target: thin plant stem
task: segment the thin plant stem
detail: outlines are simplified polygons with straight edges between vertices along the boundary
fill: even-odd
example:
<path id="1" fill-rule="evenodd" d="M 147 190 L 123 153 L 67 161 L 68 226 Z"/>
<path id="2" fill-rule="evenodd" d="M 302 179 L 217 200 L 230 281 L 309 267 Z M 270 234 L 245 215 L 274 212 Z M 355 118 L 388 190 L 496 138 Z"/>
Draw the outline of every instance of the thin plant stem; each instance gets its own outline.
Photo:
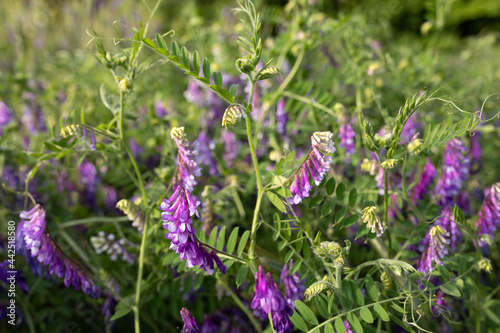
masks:
<path id="1" fill-rule="evenodd" d="M 59 228 L 65 228 L 74 226 L 78 225 L 94 223 L 106 223 L 121 222 L 125 222 L 130 220 L 126 217 L 89 217 L 91 218 L 87 218 L 76 220 L 74 220 L 60 224 L 59 223 Z"/>
<path id="2" fill-rule="evenodd" d="M 384 221 L 383 219 L 384 226 L 388 241 L 388 250 L 387 252 L 388 258 L 391 258 L 392 246 L 392 241 L 390 231 L 388 225 L 388 203 L 389 199 L 388 192 L 388 170 L 384 170 Z"/>
<path id="3" fill-rule="evenodd" d="M 247 136 L 250 149 L 252 157 L 253 164 L 255 171 L 257 183 L 258 190 L 257 199 L 254 211 L 251 229 L 249 250 L 248 253 L 252 269 L 256 272 L 256 267 L 254 262 L 256 257 L 255 254 L 256 237 L 257 225 L 260 208 L 261 203 L 264 192 L 259 168 L 258 161 L 252 135 L 250 114 L 248 114 L 246 118 L 246 124 Z M 255 81 L 251 79 L 251 87 L 248 102 L 250 106 L 253 98 L 255 86 Z"/>
<path id="4" fill-rule="evenodd" d="M 136 333 L 140 333 L 140 309 L 139 311 L 140 303 L 141 287 L 144 264 L 145 251 L 147 240 L 148 230 L 149 210 L 146 215 L 145 223 L 141 243 L 138 265 L 138 273 L 136 285 L 135 306 L 132 307 L 134 312 L 134 325 Z M 141 173 L 136 161 L 130 149 L 126 140 L 126 136 L 124 130 L 124 92 L 120 89 L 120 99 L 119 122 L 119 135 L 122 145 L 126 150 L 134 169 L 145 206 L 148 207 L 148 201 Z"/>

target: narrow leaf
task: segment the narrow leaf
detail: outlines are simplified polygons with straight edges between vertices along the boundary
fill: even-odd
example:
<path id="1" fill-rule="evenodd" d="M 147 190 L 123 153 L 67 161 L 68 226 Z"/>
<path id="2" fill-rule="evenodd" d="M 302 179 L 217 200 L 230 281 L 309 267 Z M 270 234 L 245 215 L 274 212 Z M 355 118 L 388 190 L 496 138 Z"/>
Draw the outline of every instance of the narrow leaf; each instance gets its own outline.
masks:
<path id="1" fill-rule="evenodd" d="M 344 323 L 341 318 L 342 317 L 338 317 L 336 318 L 334 326 L 335 326 L 335 330 L 339 333 L 346 333 L 346 329 Z"/>
<path id="2" fill-rule="evenodd" d="M 297 311 L 294 311 L 293 315 L 290 318 L 295 327 L 304 332 L 307 332 L 308 330 L 307 325 L 300 315 L 299 315 Z"/>
<path id="3" fill-rule="evenodd" d="M 238 246 L 237 253 L 238 257 L 240 257 L 246 246 L 246 244 L 250 235 L 250 231 L 248 230 L 246 230 L 243 234 L 241 238 Z"/>
<path id="4" fill-rule="evenodd" d="M 236 275 L 236 282 L 237 288 L 244 282 L 247 276 L 248 270 L 249 270 L 248 265 L 242 265 L 238 270 L 237 274 Z"/>
<path id="5" fill-rule="evenodd" d="M 206 58 L 204 58 L 203 61 L 203 73 L 204 77 L 210 80 L 211 73 L 210 68 L 210 63 L 208 59 Z"/>
<path id="6" fill-rule="evenodd" d="M 318 325 L 319 323 L 313 312 L 306 304 L 299 300 L 295 300 L 295 307 L 297 310 L 305 320 L 314 325 Z"/>
<path id="7" fill-rule="evenodd" d="M 279 197 L 279 196 L 272 192 L 268 191 L 265 191 L 266 195 L 271 202 L 276 208 L 282 212 L 286 212 L 286 208 L 285 206 Z"/>
<path id="8" fill-rule="evenodd" d="M 365 322 L 369 323 L 373 323 L 374 320 L 371 312 L 368 308 L 364 307 L 360 310 L 360 316 Z"/>
<path id="9" fill-rule="evenodd" d="M 385 310 L 381 305 L 377 303 L 377 304 L 374 305 L 373 308 L 374 311 L 381 320 L 386 322 L 390 321 L 389 316 Z"/>
<path id="10" fill-rule="evenodd" d="M 225 232 L 226 228 L 224 225 L 220 230 L 218 237 L 217 244 L 216 242 L 216 247 L 217 249 L 222 251 L 224 247 L 225 243 Z"/>
<path id="11" fill-rule="evenodd" d="M 329 179 L 326 185 L 326 190 L 328 195 L 330 196 L 334 193 L 336 185 L 336 182 L 334 177 L 333 177 Z"/>
<path id="12" fill-rule="evenodd" d="M 238 235 L 239 227 L 236 227 L 231 233 L 228 240 L 227 245 L 227 253 L 232 254 L 236 246 L 237 239 Z"/>

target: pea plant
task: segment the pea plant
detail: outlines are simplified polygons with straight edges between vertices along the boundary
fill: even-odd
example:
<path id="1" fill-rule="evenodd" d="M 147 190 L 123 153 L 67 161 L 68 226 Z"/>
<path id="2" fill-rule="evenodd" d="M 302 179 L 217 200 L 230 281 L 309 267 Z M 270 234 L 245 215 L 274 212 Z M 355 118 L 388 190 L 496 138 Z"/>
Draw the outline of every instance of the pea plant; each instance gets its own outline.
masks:
<path id="1" fill-rule="evenodd" d="M 251 0 L 243 0 L 226 18 L 241 30 L 223 46 L 233 51 L 215 61 L 192 45 L 182 46 L 183 38 L 175 30 L 155 32 L 152 22 L 160 7 L 161 0 L 149 7 L 150 19 L 133 29 L 113 23 L 117 36 L 109 37 L 87 28 L 93 64 L 102 77 L 96 108 L 101 114 L 89 117 L 84 107 L 47 124 L 42 149 L 32 150 L 27 146 L 18 163 L 31 166 L 22 173 L 22 188 L 4 179 L 3 188 L 17 199 L 17 225 L 8 239 L 26 264 L 24 275 L 38 276 L 38 283 L 55 292 L 61 285 L 85 292 L 85 301 L 102 320 L 91 324 L 94 331 L 215 332 L 406 332 L 487 331 L 499 324 L 497 230 L 500 223 L 500 185 L 497 171 L 490 183 L 480 182 L 482 143 L 496 135 L 487 96 L 473 112 L 465 110 L 439 86 L 419 77 L 390 97 L 382 97 L 391 89 L 397 90 L 400 68 L 377 42 L 359 44 L 369 30 L 354 18 L 329 19 L 305 1 L 290 1 L 283 13 L 282 31 L 271 30 L 268 23 L 279 16 L 269 8 L 260 13 Z M 29 299 L 37 294 L 36 285 L 27 285 L 19 268 L 16 283 L 19 295 L 17 321 L 26 322 L 31 332 L 67 330 L 64 325 L 53 330 L 47 322 L 38 328 Z M 153 100 L 151 86 L 184 95 L 167 103 Z M 2 101 L 0 125 L 8 123 L 14 112 Z M 15 265 L 11 257 L 2 263 L 1 281 L 8 286 L 8 264 Z M 384 85 L 380 76 L 384 67 L 393 82 Z M 433 71 L 429 62 L 419 72 Z M 145 98 L 149 106 L 139 107 Z"/>

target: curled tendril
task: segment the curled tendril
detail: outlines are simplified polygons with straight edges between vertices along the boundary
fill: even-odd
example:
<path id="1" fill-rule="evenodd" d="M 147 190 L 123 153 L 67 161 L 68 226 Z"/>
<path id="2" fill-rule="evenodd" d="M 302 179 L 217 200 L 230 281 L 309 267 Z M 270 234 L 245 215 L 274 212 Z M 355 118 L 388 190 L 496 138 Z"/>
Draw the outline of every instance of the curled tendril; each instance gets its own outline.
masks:
<path id="1" fill-rule="evenodd" d="M 91 43 L 98 38 L 98 36 L 93 27 L 87 27 L 86 30 L 86 34 L 92 38 L 87 42 L 86 48 L 90 50 L 91 48 Z"/>
<path id="2" fill-rule="evenodd" d="M 175 30 L 171 29 L 173 30 L 171 30 L 167 32 L 160 36 L 162 37 L 171 36 L 169 37 L 174 37 L 175 35 Z"/>

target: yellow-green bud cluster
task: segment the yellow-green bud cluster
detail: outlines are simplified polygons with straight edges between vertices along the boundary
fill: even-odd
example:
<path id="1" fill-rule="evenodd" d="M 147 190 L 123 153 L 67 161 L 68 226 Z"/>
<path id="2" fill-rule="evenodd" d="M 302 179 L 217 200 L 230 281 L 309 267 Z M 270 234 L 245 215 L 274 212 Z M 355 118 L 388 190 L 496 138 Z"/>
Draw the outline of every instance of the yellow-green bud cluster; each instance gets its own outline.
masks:
<path id="1" fill-rule="evenodd" d="M 337 242 L 331 241 L 333 242 L 322 242 L 317 246 L 313 246 L 313 251 L 317 256 L 331 259 L 335 265 L 342 266 L 344 265 L 349 253 L 350 247 L 351 244 L 349 240 L 346 240 L 346 247 L 341 247 Z"/>
<path id="2" fill-rule="evenodd" d="M 487 258 L 485 258 L 483 257 L 478 263 L 479 269 L 484 271 L 487 273 L 491 273 L 491 272 L 493 268 L 491 261 Z"/>
<path id="3" fill-rule="evenodd" d="M 120 89 L 125 92 L 130 92 L 132 88 L 132 82 L 127 78 L 122 78 L 119 82 Z"/>
<path id="4" fill-rule="evenodd" d="M 130 221 L 133 221 L 132 226 L 137 227 L 138 230 L 141 231 L 143 230 L 145 220 L 138 206 L 130 201 L 125 199 L 121 199 L 123 200 L 118 201 L 116 205 L 116 208 L 120 209 L 127 217 Z"/>
<path id="5" fill-rule="evenodd" d="M 415 137 L 408 145 L 408 150 L 410 153 L 411 154 L 418 154 L 419 151 L 418 151 L 423 142 L 421 138 Z"/>
<path id="6" fill-rule="evenodd" d="M 397 165 L 400 160 L 396 159 L 388 159 L 381 163 L 381 167 L 386 170 L 391 169 L 395 166 Z"/>
<path id="7" fill-rule="evenodd" d="M 247 116 L 246 112 L 242 105 L 236 104 L 232 104 L 234 105 L 231 105 L 225 110 L 222 121 L 222 126 L 232 126 L 237 122 L 241 120 L 241 118 L 246 118 Z"/>
<path id="8" fill-rule="evenodd" d="M 306 301 L 311 299 L 325 290 L 329 289 L 333 289 L 333 285 L 329 279 L 329 277 L 325 275 L 321 281 L 318 281 L 314 283 L 304 291 L 304 297 Z"/>
<path id="9" fill-rule="evenodd" d="M 370 229 L 372 233 L 376 233 L 378 238 L 379 237 L 383 234 L 385 230 L 383 226 L 380 218 L 377 213 L 377 209 L 376 206 L 371 206 L 364 208 L 363 213 L 362 220 L 363 218 L 363 223 L 366 223 L 366 227 Z"/>
<path id="10" fill-rule="evenodd" d="M 372 175 L 375 175 L 377 171 L 377 164 L 378 164 L 376 160 L 373 160 L 365 158 L 362 163 L 361 166 L 361 170 L 368 172 Z"/>
<path id="11" fill-rule="evenodd" d="M 72 124 L 67 126 L 66 126 L 61 129 L 61 135 L 65 138 L 75 136 L 79 137 L 83 135 L 83 127 L 80 125 L 76 124 Z"/>
<path id="12" fill-rule="evenodd" d="M 278 68 L 274 67 L 266 67 L 260 71 L 257 77 L 257 80 L 264 80 L 266 79 L 275 77 L 280 75 L 280 72 Z"/>
<path id="13" fill-rule="evenodd" d="M 186 136 L 184 131 L 184 127 L 173 127 L 170 134 L 172 139 L 177 138 L 175 139 L 182 140 L 186 137 L 184 136 Z"/>

